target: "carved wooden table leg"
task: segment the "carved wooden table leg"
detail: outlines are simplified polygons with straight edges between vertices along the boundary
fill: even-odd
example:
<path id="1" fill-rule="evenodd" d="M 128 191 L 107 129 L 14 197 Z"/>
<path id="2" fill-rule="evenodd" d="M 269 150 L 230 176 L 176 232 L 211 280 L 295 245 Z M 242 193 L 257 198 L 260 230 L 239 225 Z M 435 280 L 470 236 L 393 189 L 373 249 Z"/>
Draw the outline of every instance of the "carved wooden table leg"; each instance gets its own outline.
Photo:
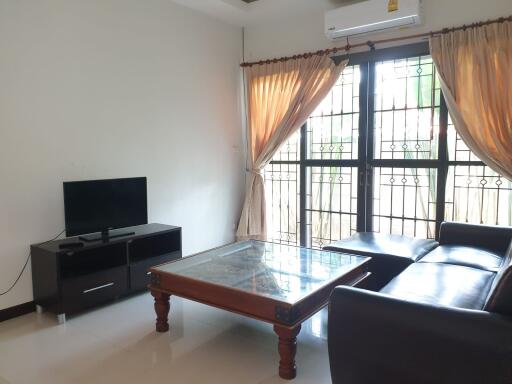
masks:
<path id="1" fill-rule="evenodd" d="M 291 329 L 277 325 L 274 325 L 274 330 L 279 338 L 278 348 L 280 356 L 279 371 L 279 375 L 281 378 L 290 380 L 296 378 L 296 369 L 295 358 L 297 347 L 297 340 L 296 338 L 300 331 L 301 325 Z"/>
<path id="2" fill-rule="evenodd" d="M 155 301 L 154 306 L 157 317 L 156 324 L 156 332 L 167 332 L 169 329 L 168 319 L 168 315 L 170 307 L 169 298 L 170 300 L 170 295 L 157 291 L 151 291 L 152 296 L 153 296 Z"/>

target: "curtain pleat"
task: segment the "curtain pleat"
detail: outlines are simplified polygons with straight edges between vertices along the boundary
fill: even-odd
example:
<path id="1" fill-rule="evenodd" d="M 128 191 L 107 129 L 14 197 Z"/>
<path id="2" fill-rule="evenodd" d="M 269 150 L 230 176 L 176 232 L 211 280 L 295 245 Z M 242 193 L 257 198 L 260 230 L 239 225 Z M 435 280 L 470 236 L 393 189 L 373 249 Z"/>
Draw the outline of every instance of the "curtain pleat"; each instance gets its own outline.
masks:
<path id="1" fill-rule="evenodd" d="M 237 238 L 242 239 L 250 238 L 259 239 L 265 239 L 266 235 L 265 199 L 264 182 L 261 171 L 268 164 L 281 145 L 298 129 L 303 125 L 309 116 L 320 103 L 336 82 L 348 61 L 344 61 L 336 65 L 330 57 L 314 55 L 308 58 L 301 58 L 283 62 L 252 66 L 245 69 L 247 94 L 248 130 L 248 180 L 245 200 L 237 232 Z"/>
<path id="2" fill-rule="evenodd" d="M 441 85 L 454 126 L 465 143 L 482 161 L 496 172 L 512 180 L 512 22 L 503 22 L 434 36 L 430 40 L 431 54 L 439 74 Z"/>

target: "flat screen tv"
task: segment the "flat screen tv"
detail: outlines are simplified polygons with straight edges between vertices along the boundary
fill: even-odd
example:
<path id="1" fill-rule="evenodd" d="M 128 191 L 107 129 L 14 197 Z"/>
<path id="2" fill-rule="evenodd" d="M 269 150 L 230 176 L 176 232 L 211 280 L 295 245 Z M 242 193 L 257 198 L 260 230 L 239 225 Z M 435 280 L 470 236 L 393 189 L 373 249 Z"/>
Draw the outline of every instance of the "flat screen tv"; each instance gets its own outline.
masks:
<path id="1" fill-rule="evenodd" d="M 109 237 L 108 230 L 123 228 L 136 225 L 147 224 L 147 182 L 145 177 L 132 178 L 63 182 L 66 236 L 73 236 L 101 232 L 101 236 L 80 237 L 81 240 L 92 241 L 104 238 L 121 236 L 129 234 L 118 233 Z"/>

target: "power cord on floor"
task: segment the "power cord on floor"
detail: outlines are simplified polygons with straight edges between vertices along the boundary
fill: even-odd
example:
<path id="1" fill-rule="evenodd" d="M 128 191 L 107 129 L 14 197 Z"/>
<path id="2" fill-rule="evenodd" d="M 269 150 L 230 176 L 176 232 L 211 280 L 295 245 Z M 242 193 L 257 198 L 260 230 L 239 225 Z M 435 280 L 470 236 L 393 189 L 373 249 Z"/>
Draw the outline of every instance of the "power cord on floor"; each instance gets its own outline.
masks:
<path id="1" fill-rule="evenodd" d="M 31 253 L 29 251 L 29 254 L 21 270 L 13 284 L 5 291 L 0 293 L 0 296 L 6 295 L 8 293 L 14 288 L 20 279 L 24 272 L 26 268 L 31 257 Z M 39 244 L 45 244 L 55 240 L 62 235 L 65 231 L 65 229 L 58 234 L 58 235 L 51 239 L 43 242 Z"/>

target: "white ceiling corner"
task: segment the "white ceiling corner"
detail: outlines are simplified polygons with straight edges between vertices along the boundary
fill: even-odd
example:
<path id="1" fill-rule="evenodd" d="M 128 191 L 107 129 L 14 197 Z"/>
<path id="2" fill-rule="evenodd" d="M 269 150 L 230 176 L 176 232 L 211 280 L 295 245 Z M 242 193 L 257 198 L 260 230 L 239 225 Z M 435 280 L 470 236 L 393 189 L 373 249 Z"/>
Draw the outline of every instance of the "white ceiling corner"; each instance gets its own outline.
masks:
<path id="1" fill-rule="evenodd" d="M 366 0 L 260 0 L 250 3 L 246 3 L 240 0 L 171 0 L 177 3 L 207 14 L 213 17 L 224 21 L 230 24 L 241 26 L 247 26 L 274 20 L 278 20 L 285 17 L 295 15 L 305 14 L 309 12 L 320 12 L 351 3 Z"/>
<path id="2" fill-rule="evenodd" d="M 245 26 L 249 21 L 249 8 L 251 5 L 238 0 L 171 0 L 174 2 L 206 14 L 227 23 L 239 26 Z"/>

